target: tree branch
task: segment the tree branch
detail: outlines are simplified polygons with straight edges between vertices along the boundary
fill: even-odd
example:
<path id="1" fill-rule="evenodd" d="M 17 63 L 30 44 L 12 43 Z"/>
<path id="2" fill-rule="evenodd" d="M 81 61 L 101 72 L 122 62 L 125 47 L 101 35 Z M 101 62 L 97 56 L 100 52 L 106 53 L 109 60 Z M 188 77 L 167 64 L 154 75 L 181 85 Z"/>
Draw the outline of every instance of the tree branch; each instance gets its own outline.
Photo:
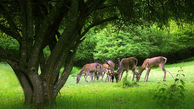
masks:
<path id="1" fill-rule="evenodd" d="M 19 30 L 15 24 L 12 17 L 10 16 L 7 8 L 1 5 L 0 6 L 0 11 L 4 16 L 6 20 L 7 20 L 9 25 L 10 25 L 10 28 L 6 28 L 5 26 L 1 25 L 0 26 L 0 30 L 1 30 L 7 34 L 14 38 L 20 43 L 21 43 L 21 37 L 18 31 Z"/>
<path id="2" fill-rule="evenodd" d="M 18 36 L 18 34 L 14 32 L 9 28 L 5 27 L 4 25 L 0 24 L 0 30 L 10 36 L 17 40 L 20 44 L 21 42 L 21 38 L 22 37 Z"/>
<path id="3" fill-rule="evenodd" d="M 8 62 L 15 63 L 19 62 L 19 60 L 15 57 L 11 55 L 9 55 L 1 46 L 0 49 L 0 60 L 4 61 L 10 63 Z"/>
<path id="4" fill-rule="evenodd" d="M 106 22 L 112 21 L 118 19 L 118 17 L 116 16 L 108 18 L 102 20 L 98 22 L 95 22 L 87 27 L 84 31 L 85 32 L 81 33 L 81 37 L 83 37 L 92 27 L 97 26 Z"/>
<path id="5" fill-rule="evenodd" d="M 32 50 L 33 52 L 31 54 L 30 59 L 29 61 L 31 66 L 36 66 L 37 62 L 39 61 L 38 58 L 39 60 L 39 55 L 41 51 L 41 49 L 43 49 L 44 42 L 46 37 L 50 35 L 55 29 L 57 25 L 59 25 L 63 18 L 65 14 L 64 10 L 62 9 L 66 9 L 65 6 L 64 0 L 63 2 L 61 2 L 57 3 L 55 8 L 52 9 L 50 13 L 46 16 L 44 18 L 46 19 L 43 19 L 43 23 L 41 24 L 35 40 L 35 42 L 33 46 L 33 50 Z"/>
<path id="6" fill-rule="evenodd" d="M 97 10 L 100 10 L 110 8 L 118 5 L 114 4 L 111 4 L 109 5 L 104 5 L 100 7 L 97 8 Z"/>
<path id="7" fill-rule="evenodd" d="M 63 86 L 67 80 L 73 67 L 73 59 L 71 58 L 70 57 L 69 61 L 68 63 L 67 61 L 68 65 L 66 65 L 66 67 L 60 78 L 55 85 L 54 89 L 55 87 L 55 95 L 53 96 L 56 96 L 59 91 Z"/>

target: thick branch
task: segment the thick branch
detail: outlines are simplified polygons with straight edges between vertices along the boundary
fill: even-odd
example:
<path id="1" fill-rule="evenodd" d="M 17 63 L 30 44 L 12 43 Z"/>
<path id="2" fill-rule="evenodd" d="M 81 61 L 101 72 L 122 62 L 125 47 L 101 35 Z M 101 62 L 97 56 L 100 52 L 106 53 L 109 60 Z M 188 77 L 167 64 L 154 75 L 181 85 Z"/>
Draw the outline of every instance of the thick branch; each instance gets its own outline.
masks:
<path id="1" fill-rule="evenodd" d="M 69 57 L 69 59 L 66 63 L 65 69 L 60 78 L 57 82 L 55 86 L 55 95 L 53 96 L 56 96 L 59 91 L 63 86 L 67 80 L 73 67 L 73 61 L 72 57 Z"/>
<path id="2" fill-rule="evenodd" d="M 53 33 L 53 27 L 56 27 L 54 26 L 59 25 L 65 13 L 64 13 L 62 9 L 66 9 L 64 3 L 64 1 L 56 4 L 56 8 L 52 8 L 54 9 L 47 15 L 47 18 L 46 16 L 44 21 L 43 19 L 43 23 L 40 27 L 39 31 L 37 33 L 39 34 L 37 34 L 35 43 L 33 48 L 33 52 L 31 54 L 30 61 L 32 66 L 36 64 L 36 62 L 38 62 L 40 52 L 43 47 L 43 43 L 45 40 L 46 36 L 49 36 L 52 31 Z"/>
<path id="3" fill-rule="evenodd" d="M 0 60 L 8 62 L 12 62 L 15 63 L 20 61 L 15 57 L 10 55 L 1 47 L 0 48 Z"/>
<path id="4" fill-rule="evenodd" d="M 104 23 L 118 19 L 118 17 L 116 16 L 108 18 L 102 20 L 98 22 L 95 22 L 87 27 L 81 35 L 83 37 L 92 27 L 97 26 Z"/>
<path id="5" fill-rule="evenodd" d="M 21 37 L 18 31 L 19 30 L 15 24 L 12 17 L 10 16 L 7 8 L 1 5 L 0 6 L 0 11 L 4 16 L 8 22 L 8 23 L 10 26 L 10 28 L 8 28 L 2 25 L 0 25 L 0 30 L 1 30 L 7 34 L 14 38 L 20 43 L 21 43 Z"/>

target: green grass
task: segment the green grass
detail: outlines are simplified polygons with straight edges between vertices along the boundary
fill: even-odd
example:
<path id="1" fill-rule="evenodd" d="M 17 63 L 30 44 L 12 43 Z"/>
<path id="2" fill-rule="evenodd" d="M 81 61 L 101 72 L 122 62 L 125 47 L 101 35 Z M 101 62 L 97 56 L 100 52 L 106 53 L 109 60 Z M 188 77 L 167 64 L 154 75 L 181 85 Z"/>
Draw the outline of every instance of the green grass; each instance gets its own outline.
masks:
<path id="1" fill-rule="evenodd" d="M 52 109 L 108 109 L 160 109 L 160 105 L 157 105 L 153 98 L 153 93 L 157 88 L 158 84 L 163 84 L 162 80 L 163 78 L 163 71 L 159 68 L 153 68 L 150 73 L 148 82 L 143 82 L 145 71 L 143 73 L 139 82 L 139 86 L 135 87 L 126 88 L 118 87 L 118 83 L 111 83 L 98 81 L 94 82 L 90 82 L 86 83 L 82 77 L 79 84 L 76 84 L 76 79 L 74 76 L 70 76 L 67 82 L 60 92 L 61 93 L 57 96 L 56 105 L 47 108 Z M 0 109 L 13 109 L 19 109 L 24 108 L 23 106 L 24 98 L 22 90 L 13 72 L 9 66 L 5 64 L 0 64 Z M 185 89 L 186 87 L 185 96 L 185 105 L 182 107 L 185 109 L 194 109 L 194 61 L 185 62 L 174 64 L 166 65 L 166 70 L 172 73 L 174 77 L 177 73 L 185 73 L 185 83 L 186 81 Z M 164 82 L 169 85 L 173 83 L 173 79 L 169 73 L 167 73 L 167 82 Z M 132 78 L 131 72 L 129 72 L 128 78 Z M 183 72 L 178 72 L 181 68 L 182 66 Z"/>

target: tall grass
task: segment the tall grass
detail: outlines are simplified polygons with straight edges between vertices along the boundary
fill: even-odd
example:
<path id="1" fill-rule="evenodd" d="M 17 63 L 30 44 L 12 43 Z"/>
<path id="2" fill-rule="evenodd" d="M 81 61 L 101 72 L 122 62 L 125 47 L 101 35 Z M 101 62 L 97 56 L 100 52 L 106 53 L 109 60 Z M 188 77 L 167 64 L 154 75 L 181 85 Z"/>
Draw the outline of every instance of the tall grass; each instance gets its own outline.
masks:
<path id="1" fill-rule="evenodd" d="M 157 104 L 153 98 L 154 92 L 157 88 L 158 84 L 163 84 L 162 79 L 163 81 L 163 73 L 160 68 L 156 68 L 151 70 L 148 82 L 143 82 L 144 77 L 146 72 L 144 71 L 139 83 L 138 82 L 139 87 L 129 87 L 127 88 L 117 87 L 118 83 L 101 82 L 101 80 L 93 82 L 87 82 L 89 83 L 84 82 L 84 78 L 82 76 L 80 83 L 76 84 L 76 76 L 70 76 L 67 81 L 66 85 L 62 89 L 57 97 L 55 106 L 49 107 L 46 108 L 50 109 L 161 109 L 161 107 Z M 13 72 L 9 66 L 5 64 L 0 64 L 0 109 L 20 109 L 25 108 L 23 105 L 24 100 L 24 96 L 21 88 Z M 186 91 L 185 92 L 185 105 L 181 108 L 188 109 L 194 109 L 194 78 L 194 61 L 190 61 L 188 62 L 184 62 L 176 64 L 166 65 L 166 70 L 172 73 L 174 77 L 178 72 L 181 66 L 185 75 L 185 83 L 186 81 L 185 87 Z M 167 73 L 167 80 L 166 84 L 169 85 L 173 83 L 173 79 L 170 74 Z M 133 73 L 129 72 L 128 79 L 131 79 Z M 75 71 L 79 72 L 76 67 Z"/>

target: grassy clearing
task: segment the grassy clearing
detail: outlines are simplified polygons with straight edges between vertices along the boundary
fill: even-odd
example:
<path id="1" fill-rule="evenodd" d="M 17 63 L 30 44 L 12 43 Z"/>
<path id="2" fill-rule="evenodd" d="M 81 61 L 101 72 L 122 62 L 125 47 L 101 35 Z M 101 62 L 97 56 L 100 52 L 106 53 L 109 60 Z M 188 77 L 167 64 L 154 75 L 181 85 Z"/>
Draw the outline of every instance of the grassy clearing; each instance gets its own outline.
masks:
<path id="1" fill-rule="evenodd" d="M 142 82 L 144 78 L 145 72 L 144 71 L 140 81 L 138 87 L 124 88 L 118 86 L 118 84 L 98 81 L 94 82 L 90 82 L 86 83 L 82 77 L 80 83 L 81 84 L 76 84 L 76 79 L 74 76 L 70 76 L 67 82 L 58 95 L 56 105 L 52 107 L 47 107 L 50 109 L 65 109 L 63 108 L 70 109 L 160 109 L 160 106 L 156 104 L 156 102 L 152 99 L 153 97 L 154 90 L 157 89 L 158 84 L 163 84 L 162 80 L 163 78 L 163 73 L 160 68 L 156 68 L 151 70 L 148 83 Z M 9 66 L 5 64 L 0 64 L 0 108 L 5 109 L 19 109 L 24 108 L 23 106 L 24 98 L 22 90 L 13 72 Z M 194 61 L 190 61 L 188 62 L 184 62 L 175 64 L 167 65 L 166 66 L 167 71 L 171 72 L 174 76 L 178 73 L 184 73 L 185 75 L 186 87 L 185 85 L 186 90 L 185 95 L 185 105 L 182 107 L 185 109 L 194 109 L 194 79 Z M 173 83 L 173 80 L 169 73 L 167 73 L 167 80 L 166 84 L 169 85 Z M 179 72 L 177 71 L 183 68 L 183 72 Z M 131 71 L 128 78 L 132 78 Z"/>

